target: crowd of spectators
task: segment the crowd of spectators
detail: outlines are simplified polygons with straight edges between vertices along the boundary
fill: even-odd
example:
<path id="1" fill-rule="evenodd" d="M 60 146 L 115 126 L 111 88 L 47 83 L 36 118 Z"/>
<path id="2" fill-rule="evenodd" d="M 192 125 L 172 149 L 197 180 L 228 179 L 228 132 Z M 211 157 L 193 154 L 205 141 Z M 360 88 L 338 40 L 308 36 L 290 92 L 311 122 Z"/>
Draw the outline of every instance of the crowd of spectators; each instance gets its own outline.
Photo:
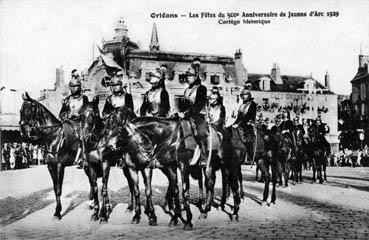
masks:
<path id="1" fill-rule="evenodd" d="M 29 144 L 24 142 L 20 143 L 15 142 L 13 143 L 4 143 L 2 147 L 2 165 L 1 163 L 2 170 L 8 170 L 26 168 L 30 167 L 30 165 L 40 165 L 45 164 L 44 157 L 44 146 L 36 145 Z"/>
<path id="2" fill-rule="evenodd" d="M 332 166 L 340 166 L 361 167 L 368 167 L 369 165 L 369 148 L 367 145 L 362 149 L 364 150 L 356 150 L 354 151 L 347 148 L 346 148 L 331 156 L 330 159 L 329 165 Z"/>

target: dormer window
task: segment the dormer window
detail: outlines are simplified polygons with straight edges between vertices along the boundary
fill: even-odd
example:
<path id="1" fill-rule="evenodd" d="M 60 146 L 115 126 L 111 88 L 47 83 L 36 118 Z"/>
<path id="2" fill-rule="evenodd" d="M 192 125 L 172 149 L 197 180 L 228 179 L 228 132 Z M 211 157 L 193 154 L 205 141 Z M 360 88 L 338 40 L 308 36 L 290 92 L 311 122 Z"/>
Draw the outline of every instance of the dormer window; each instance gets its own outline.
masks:
<path id="1" fill-rule="evenodd" d="M 179 74 L 179 78 L 178 76 L 179 80 L 179 82 L 182 83 L 186 83 L 187 81 L 187 79 L 186 74 Z"/>
<path id="2" fill-rule="evenodd" d="M 220 83 L 220 79 L 218 75 L 212 75 L 210 78 L 212 84 L 217 85 Z"/>
<path id="3" fill-rule="evenodd" d="M 260 90 L 265 91 L 270 91 L 270 83 L 271 79 L 267 77 L 263 77 L 258 80 L 260 80 L 259 82 L 259 86 Z"/>

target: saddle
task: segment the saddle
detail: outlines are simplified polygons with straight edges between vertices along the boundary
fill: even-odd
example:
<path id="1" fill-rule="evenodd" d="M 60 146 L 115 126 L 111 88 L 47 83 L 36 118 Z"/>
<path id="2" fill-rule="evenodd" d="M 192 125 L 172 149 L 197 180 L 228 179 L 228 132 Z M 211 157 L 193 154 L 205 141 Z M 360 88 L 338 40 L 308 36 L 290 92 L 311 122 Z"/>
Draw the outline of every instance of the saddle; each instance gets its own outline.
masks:
<path id="1" fill-rule="evenodd" d="M 191 122 L 188 120 L 181 120 L 180 125 L 181 123 L 184 139 L 185 148 L 191 150 L 195 150 L 197 146 L 197 142 L 193 131 L 193 126 L 191 126 Z M 220 131 L 219 132 L 215 126 L 211 125 L 211 134 L 210 132 L 212 143 L 212 149 L 218 149 L 220 146 L 223 139 L 223 135 Z M 208 140 L 208 146 L 206 146 L 207 150 L 208 150 L 210 144 Z"/>

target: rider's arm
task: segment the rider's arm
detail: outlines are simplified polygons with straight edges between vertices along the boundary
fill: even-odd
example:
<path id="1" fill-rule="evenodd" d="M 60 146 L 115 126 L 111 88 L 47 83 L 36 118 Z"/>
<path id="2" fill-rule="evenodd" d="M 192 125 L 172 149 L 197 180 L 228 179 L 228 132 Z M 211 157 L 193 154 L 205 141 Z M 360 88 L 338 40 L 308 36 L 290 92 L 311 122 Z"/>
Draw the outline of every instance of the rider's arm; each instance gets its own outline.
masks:
<path id="1" fill-rule="evenodd" d="M 220 125 L 224 126 L 226 121 L 226 111 L 224 105 L 221 105 L 221 108 L 219 120 Z"/>

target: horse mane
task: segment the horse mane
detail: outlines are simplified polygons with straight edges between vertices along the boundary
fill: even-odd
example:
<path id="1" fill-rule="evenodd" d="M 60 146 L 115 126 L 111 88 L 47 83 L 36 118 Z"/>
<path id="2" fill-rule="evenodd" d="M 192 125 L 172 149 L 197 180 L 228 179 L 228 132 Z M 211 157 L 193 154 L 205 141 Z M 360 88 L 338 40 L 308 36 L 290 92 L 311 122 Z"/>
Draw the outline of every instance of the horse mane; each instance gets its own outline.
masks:
<path id="1" fill-rule="evenodd" d="M 37 119 L 40 123 L 41 124 L 46 124 L 46 121 L 44 121 L 48 118 L 52 121 L 58 123 L 56 124 L 61 124 L 61 121 L 52 113 L 42 104 L 38 101 L 33 99 L 29 99 L 31 100 L 25 101 L 36 105 L 36 109 L 35 113 L 31 114 L 33 112 L 31 111 L 26 113 L 29 115 L 30 115 L 31 120 L 35 120 Z M 25 103 L 26 102 L 24 102 L 22 106 L 22 110 Z"/>

